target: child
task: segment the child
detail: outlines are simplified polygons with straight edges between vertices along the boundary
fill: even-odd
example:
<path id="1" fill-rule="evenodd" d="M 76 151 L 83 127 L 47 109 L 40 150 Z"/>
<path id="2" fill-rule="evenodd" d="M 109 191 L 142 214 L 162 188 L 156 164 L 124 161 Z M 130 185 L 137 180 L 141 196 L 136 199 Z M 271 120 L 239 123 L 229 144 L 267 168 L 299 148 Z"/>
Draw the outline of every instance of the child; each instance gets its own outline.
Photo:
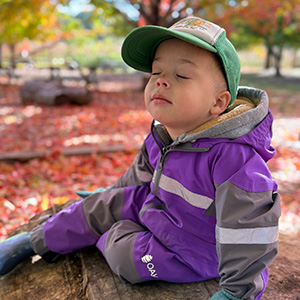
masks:
<path id="1" fill-rule="evenodd" d="M 272 116 L 268 108 L 268 99 L 265 91 L 244 87 L 237 88 L 240 75 L 240 64 L 236 51 L 225 35 L 225 30 L 210 22 L 194 17 L 179 21 L 168 29 L 155 26 L 146 26 L 135 29 L 125 39 L 122 49 L 124 62 L 138 70 L 152 73 L 145 90 L 145 106 L 155 120 L 140 152 L 130 168 L 112 187 L 101 192 L 94 192 L 45 221 L 31 232 L 14 237 L 0 244 L 0 275 L 6 274 L 21 261 L 36 253 L 51 263 L 60 256 L 94 244 L 103 254 L 112 270 L 125 282 L 134 283 L 152 280 L 161 280 L 180 283 L 201 281 L 219 277 L 222 289 L 210 299 L 216 300 L 237 299 L 260 299 L 266 287 L 268 276 L 267 266 L 277 254 L 280 207 L 276 184 L 271 176 L 265 162 L 274 156 L 274 149 L 270 146 L 271 136 Z"/>

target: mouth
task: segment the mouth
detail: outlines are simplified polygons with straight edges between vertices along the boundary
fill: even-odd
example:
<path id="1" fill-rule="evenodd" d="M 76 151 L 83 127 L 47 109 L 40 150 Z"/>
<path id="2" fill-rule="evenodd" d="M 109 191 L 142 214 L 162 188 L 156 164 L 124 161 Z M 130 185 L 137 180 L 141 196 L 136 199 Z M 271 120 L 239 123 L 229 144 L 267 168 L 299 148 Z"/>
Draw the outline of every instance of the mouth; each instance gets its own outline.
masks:
<path id="1" fill-rule="evenodd" d="M 168 103 L 172 104 L 172 102 L 162 95 L 160 94 L 153 94 L 151 98 L 151 101 L 155 103 Z"/>

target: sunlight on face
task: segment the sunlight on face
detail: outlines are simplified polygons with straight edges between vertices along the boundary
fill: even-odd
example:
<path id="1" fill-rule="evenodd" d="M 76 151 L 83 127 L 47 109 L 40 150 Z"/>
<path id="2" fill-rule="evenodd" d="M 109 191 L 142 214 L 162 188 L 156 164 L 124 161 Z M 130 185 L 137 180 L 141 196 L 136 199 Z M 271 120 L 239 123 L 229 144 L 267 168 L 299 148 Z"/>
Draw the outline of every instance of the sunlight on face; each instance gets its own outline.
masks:
<path id="1" fill-rule="evenodd" d="M 216 101 L 217 93 L 215 86 L 215 82 L 214 73 L 211 66 L 214 64 L 214 55 L 210 52 L 177 39 L 170 39 L 161 43 L 158 47 L 153 61 L 151 77 L 145 89 L 145 101 L 146 107 L 154 119 L 165 125 L 172 138 L 175 139 L 180 135 L 196 128 L 215 117 L 211 113 L 211 108 Z"/>

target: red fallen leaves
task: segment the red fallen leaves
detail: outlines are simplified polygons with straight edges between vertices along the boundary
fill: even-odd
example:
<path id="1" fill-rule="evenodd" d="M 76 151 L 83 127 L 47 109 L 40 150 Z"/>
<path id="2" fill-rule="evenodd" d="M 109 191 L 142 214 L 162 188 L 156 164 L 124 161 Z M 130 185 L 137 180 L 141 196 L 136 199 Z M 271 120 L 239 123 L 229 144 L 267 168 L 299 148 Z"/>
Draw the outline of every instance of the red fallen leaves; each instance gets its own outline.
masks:
<path id="1" fill-rule="evenodd" d="M 90 105 L 84 107 L 67 105 L 56 107 L 28 106 L 0 107 L 0 137 L 1 141 L 0 152 L 19 151 L 29 150 L 62 149 L 66 147 L 72 147 L 85 144 L 103 144 L 110 145 L 118 143 L 141 143 L 149 128 L 150 116 L 145 110 L 143 103 L 143 97 L 141 93 L 133 93 L 129 94 L 119 93 L 103 93 L 100 95 L 94 95 L 95 101 Z"/>
<path id="2" fill-rule="evenodd" d="M 283 148 L 282 146 L 278 146 L 276 155 L 268 164 L 270 168 L 272 175 L 277 182 L 279 186 L 279 190 L 281 199 L 281 203 L 282 215 L 280 221 L 280 229 L 284 232 L 289 234 L 296 235 L 300 238 L 300 156 L 299 151 L 292 150 L 288 148 Z M 298 123 L 300 124 L 299 120 Z"/>
<path id="3" fill-rule="evenodd" d="M 68 157 L 60 156 L 50 159 L 35 159 L 25 163 L 16 163 L 14 164 L 0 163 L 0 240 L 7 236 L 8 232 L 14 229 L 30 219 L 34 215 L 46 209 L 55 204 L 61 204 L 71 199 L 80 198 L 74 193 L 78 190 L 86 190 L 90 191 L 95 190 L 100 187 L 107 187 L 115 183 L 118 178 L 126 171 L 131 164 L 137 153 L 137 151 L 131 152 L 118 152 L 111 154 L 104 154 L 100 155 L 94 154 L 87 156 L 74 156 Z"/>
<path id="4" fill-rule="evenodd" d="M 274 134 L 273 141 L 273 145 L 277 151 L 275 156 L 268 164 L 270 168 L 272 175 L 277 182 L 278 183 L 281 201 L 282 216 L 280 220 L 280 229 L 286 233 L 292 234 L 300 237 L 300 118 L 297 117 L 287 118 L 280 117 L 282 118 L 275 118 L 273 129 Z"/>
<path id="5" fill-rule="evenodd" d="M 0 162 L 0 240 L 7 236 L 8 232 L 26 222 L 34 215 L 54 204 L 63 203 L 70 199 L 79 198 L 74 191 L 81 190 L 91 191 L 101 187 L 111 186 L 126 170 L 131 164 L 137 153 L 131 146 L 140 145 L 149 130 L 152 118 L 145 110 L 142 93 L 137 92 L 129 93 L 94 93 L 94 101 L 88 106 L 76 106 L 66 105 L 58 107 L 50 107 L 27 105 L 21 105 L 18 92 L 19 87 L 0 86 L 0 127 L 0 154 L 15 151 L 36 151 L 51 150 L 50 154 L 42 159 L 35 159 L 25 163 L 17 163 L 11 164 Z M 63 149 L 79 147 L 85 145 L 97 145 L 112 146 L 116 144 L 122 144 L 126 151 L 109 154 L 65 157 L 61 155 Z M 8 105 L 12 103 L 18 105 Z"/>

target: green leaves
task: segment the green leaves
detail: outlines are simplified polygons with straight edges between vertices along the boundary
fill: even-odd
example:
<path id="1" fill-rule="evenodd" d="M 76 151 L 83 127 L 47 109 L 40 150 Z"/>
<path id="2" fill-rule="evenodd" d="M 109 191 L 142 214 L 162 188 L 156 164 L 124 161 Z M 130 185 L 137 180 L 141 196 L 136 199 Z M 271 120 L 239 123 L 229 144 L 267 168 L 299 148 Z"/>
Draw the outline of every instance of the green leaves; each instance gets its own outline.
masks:
<path id="1" fill-rule="evenodd" d="M 21 0 L 8 0 L 0 4 L 0 32 L 1 30 L 0 42 L 12 44 L 16 44 L 26 37 L 29 39 L 35 39 L 37 38 L 42 39 L 54 34 L 53 28 L 57 23 L 57 17 L 54 5 L 50 1 L 42 0 L 44 1 L 36 0 L 31 1 Z"/>

